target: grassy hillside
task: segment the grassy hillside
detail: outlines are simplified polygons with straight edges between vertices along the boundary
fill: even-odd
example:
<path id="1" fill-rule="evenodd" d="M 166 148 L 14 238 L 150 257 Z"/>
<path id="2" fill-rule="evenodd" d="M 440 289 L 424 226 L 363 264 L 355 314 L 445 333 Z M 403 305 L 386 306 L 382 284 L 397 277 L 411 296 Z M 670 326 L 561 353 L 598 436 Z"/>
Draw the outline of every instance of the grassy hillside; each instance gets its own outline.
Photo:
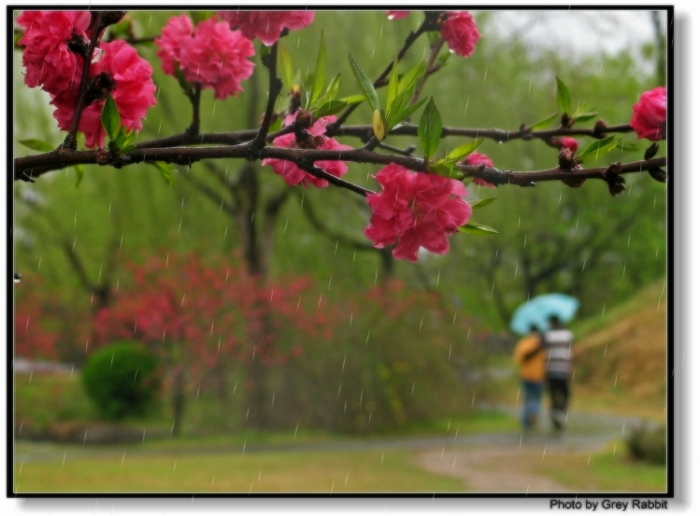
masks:
<path id="1" fill-rule="evenodd" d="M 667 319 L 665 282 L 659 281 L 642 290 L 628 302 L 595 319 L 584 321 L 573 328 L 579 338 L 575 347 L 574 395 L 578 399 L 583 396 L 585 405 L 590 404 L 597 408 L 613 408 L 617 411 L 628 412 L 655 419 L 662 419 L 665 414 L 666 372 L 667 368 Z"/>

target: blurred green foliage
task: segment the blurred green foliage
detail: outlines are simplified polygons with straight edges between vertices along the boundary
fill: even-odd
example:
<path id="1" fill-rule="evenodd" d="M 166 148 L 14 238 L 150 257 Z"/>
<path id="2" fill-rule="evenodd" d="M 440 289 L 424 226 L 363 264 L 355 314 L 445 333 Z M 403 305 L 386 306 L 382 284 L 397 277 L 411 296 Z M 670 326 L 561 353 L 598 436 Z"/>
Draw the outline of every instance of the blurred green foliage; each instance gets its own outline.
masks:
<path id="1" fill-rule="evenodd" d="M 122 341 L 105 346 L 92 353 L 82 369 L 82 381 L 88 395 L 94 403 L 100 416 L 108 419 L 117 420 L 134 415 L 145 415 L 158 399 L 161 381 L 161 371 L 158 366 L 158 358 L 139 342 Z"/>

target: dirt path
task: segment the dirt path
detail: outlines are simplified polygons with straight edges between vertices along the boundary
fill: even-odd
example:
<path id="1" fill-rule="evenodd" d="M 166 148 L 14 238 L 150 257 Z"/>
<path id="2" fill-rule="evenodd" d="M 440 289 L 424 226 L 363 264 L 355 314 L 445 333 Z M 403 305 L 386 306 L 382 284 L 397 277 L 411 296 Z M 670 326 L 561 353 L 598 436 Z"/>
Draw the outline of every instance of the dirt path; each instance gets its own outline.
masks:
<path id="1" fill-rule="evenodd" d="M 537 430 L 530 434 L 503 436 L 486 436 L 478 442 L 464 442 L 460 445 L 456 442 L 440 448 L 431 448 L 420 452 L 417 462 L 420 466 L 433 473 L 456 476 L 464 480 L 465 488 L 470 491 L 484 493 L 504 493 L 571 492 L 570 488 L 551 478 L 533 472 L 533 465 L 545 460 L 547 454 L 551 456 L 560 453 L 592 453 L 604 450 L 612 440 L 622 437 L 625 431 L 637 422 L 635 418 L 626 418 L 596 414 L 571 413 L 568 430 L 559 435 L 552 434 L 546 428 Z M 509 407 L 498 407 L 516 417 L 517 408 Z"/>

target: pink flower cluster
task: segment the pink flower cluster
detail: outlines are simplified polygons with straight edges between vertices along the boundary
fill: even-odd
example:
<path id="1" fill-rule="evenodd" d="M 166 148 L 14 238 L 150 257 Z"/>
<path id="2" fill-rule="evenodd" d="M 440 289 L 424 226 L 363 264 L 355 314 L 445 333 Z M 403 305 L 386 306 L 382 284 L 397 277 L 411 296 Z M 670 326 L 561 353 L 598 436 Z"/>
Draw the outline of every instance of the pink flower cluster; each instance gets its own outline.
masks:
<path id="1" fill-rule="evenodd" d="M 441 26 L 440 31 L 443 38 L 447 43 L 451 51 L 463 57 L 467 57 L 473 54 L 476 43 L 481 36 L 477 26 L 471 14 L 465 11 L 450 11 Z M 397 20 L 405 18 L 411 11 L 387 11 L 386 14 L 390 20 Z"/>
<path id="2" fill-rule="evenodd" d="M 487 155 L 475 152 L 473 152 L 466 157 L 462 162 L 462 164 L 472 165 L 473 166 L 484 165 L 491 168 L 494 166 L 493 162 Z M 483 179 L 479 178 L 475 178 L 473 181 L 474 184 L 484 186 L 490 188 L 496 188 L 496 186 L 489 182 Z"/>
<path id="3" fill-rule="evenodd" d="M 177 65 L 188 82 L 201 84 L 203 88 L 214 89 L 216 99 L 223 99 L 229 96 L 234 96 L 242 90 L 240 83 L 252 75 L 254 63 L 246 59 L 254 54 L 254 48 L 251 42 L 238 31 L 232 31 L 226 22 L 217 22 L 215 17 L 197 24 L 196 29 L 187 15 L 183 14 L 170 19 L 163 29 L 161 36 L 154 41 L 159 48 L 157 55 L 161 58 L 163 71 L 170 75 L 175 75 Z"/>
<path id="4" fill-rule="evenodd" d="M 658 87 L 646 92 L 640 96 L 639 100 L 633 107 L 633 115 L 629 125 L 634 129 L 640 139 L 645 138 L 651 141 L 658 141 L 666 138 L 667 95 L 665 87 Z"/>
<path id="5" fill-rule="evenodd" d="M 315 15 L 314 11 L 238 11 L 220 11 L 216 13 L 234 29 L 238 29 L 247 38 L 252 40 L 257 36 L 266 46 L 271 46 L 279 39 L 282 32 L 285 28 L 296 30 L 306 27 L 314 20 Z"/>
<path id="6" fill-rule="evenodd" d="M 301 169 L 292 162 L 275 158 L 267 158 L 262 160 L 262 166 L 271 166 L 276 174 L 282 176 L 286 183 L 291 186 L 300 184 L 306 187 L 311 183 L 318 188 L 323 188 L 329 185 L 327 180 L 318 178 Z M 306 131 L 310 136 L 315 149 L 324 150 L 351 150 L 352 148 L 324 135 L 327 125 L 335 120 L 334 116 L 320 118 Z M 347 166 L 344 162 L 337 160 L 323 160 L 315 162 L 315 166 L 336 177 L 342 177 L 347 171 Z M 290 133 L 278 137 L 273 140 L 273 146 L 287 148 L 300 148 L 295 133 Z M 296 114 L 288 115 L 284 122 L 287 126 L 293 123 L 298 113 Z"/>
<path id="7" fill-rule="evenodd" d="M 112 96 L 119 112 L 121 125 L 127 129 L 139 131 L 148 108 L 156 104 L 155 95 L 156 87 L 152 80 L 152 67 L 146 60 L 140 57 L 135 49 L 121 40 L 101 44 L 101 59 L 91 64 L 90 77 L 106 77 L 105 81 L 110 84 Z M 103 146 L 106 134 L 99 118 L 105 103 L 101 98 L 84 107 L 77 130 L 84 132 L 86 139 L 85 146 L 90 148 Z M 54 117 L 62 130 L 69 130 L 77 103 L 77 91 L 68 90 L 55 96 L 50 103 L 55 106 Z"/>
<path id="8" fill-rule="evenodd" d="M 87 47 L 88 37 L 87 31 L 91 20 L 91 14 L 87 11 L 24 11 L 15 21 L 26 30 L 18 42 L 19 46 L 24 47 L 22 62 L 26 69 L 24 81 L 28 87 L 41 87 L 52 95 L 71 88 L 79 80 L 84 58 L 69 49 L 68 44 L 71 40 L 77 41 L 81 40 Z"/>
<path id="9" fill-rule="evenodd" d="M 51 104 L 55 106 L 54 117 L 62 130 L 69 130 L 75 115 L 84 60 L 82 56 L 69 48 L 69 43 L 87 48 L 88 28 L 91 17 L 89 11 L 25 11 L 16 20 L 26 31 L 18 43 L 24 47 L 23 62 L 27 70 L 24 82 L 30 87 L 40 86 L 52 96 Z M 78 130 L 85 134 L 87 147 L 103 146 L 105 135 L 100 119 L 106 93 L 112 94 L 121 118 L 121 125 L 127 129 L 140 130 L 147 110 L 156 103 L 154 95 L 156 88 L 152 80 L 152 66 L 139 56 L 135 49 L 122 40 L 101 44 L 90 65 L 89 80 L 95 91 L 88 90 L 88 102 L 81 114 Z"/>
<path id="10" fill-rule="evenodd" d="M 458 181 L 427 173 L 414 173 L 400 165 L 392 163 L 379 171 L 375 177 L 382 187 L 382 192 L 368 195 L 367 199 L 373 214 L 370 220 L 370 225 L 363 231 L 376 247 L 381 248 L 387 245 L 397 244 L 392 253 L 394 257 L 416 262 L 419 248 L 423 247 L 429 251 L 439 254 L 445 254 L 449 248 L 447 236 L 454 233 L 470 219 L 472 212 L 470 204 L 463 199 L 467 194 L 466 188 Z"/>
<path id="11" fill-rule="evenodd" d="M 448 13 L 448 19 L 442 24 L 441 35 L 446 41 L 451 51 L 463 57 L 467 57 L 473 54 L 476 43 L 481 36 L 477 26 L 471 14 L 465 11 L 453 11 Z"/>

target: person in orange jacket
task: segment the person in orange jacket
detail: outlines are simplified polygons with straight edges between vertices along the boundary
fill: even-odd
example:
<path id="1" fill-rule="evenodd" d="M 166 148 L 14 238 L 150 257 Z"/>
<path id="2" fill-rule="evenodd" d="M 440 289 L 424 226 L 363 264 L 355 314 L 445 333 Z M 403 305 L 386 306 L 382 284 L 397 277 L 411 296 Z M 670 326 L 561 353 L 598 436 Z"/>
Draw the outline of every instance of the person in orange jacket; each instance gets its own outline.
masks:
<path id="1" fill-rule="evenodd" d="M 530 429 L 536 426 L 540 414 L 541 400 L 546 371 L 546 355 L 543 336 L 536 326 L 532 326 L 530 333 L 518 341 L 515 347 L 513 358 L 520 368 L 520 376 L 523 395 L 523 407 L 522 424 L 525 429 Z"/>

